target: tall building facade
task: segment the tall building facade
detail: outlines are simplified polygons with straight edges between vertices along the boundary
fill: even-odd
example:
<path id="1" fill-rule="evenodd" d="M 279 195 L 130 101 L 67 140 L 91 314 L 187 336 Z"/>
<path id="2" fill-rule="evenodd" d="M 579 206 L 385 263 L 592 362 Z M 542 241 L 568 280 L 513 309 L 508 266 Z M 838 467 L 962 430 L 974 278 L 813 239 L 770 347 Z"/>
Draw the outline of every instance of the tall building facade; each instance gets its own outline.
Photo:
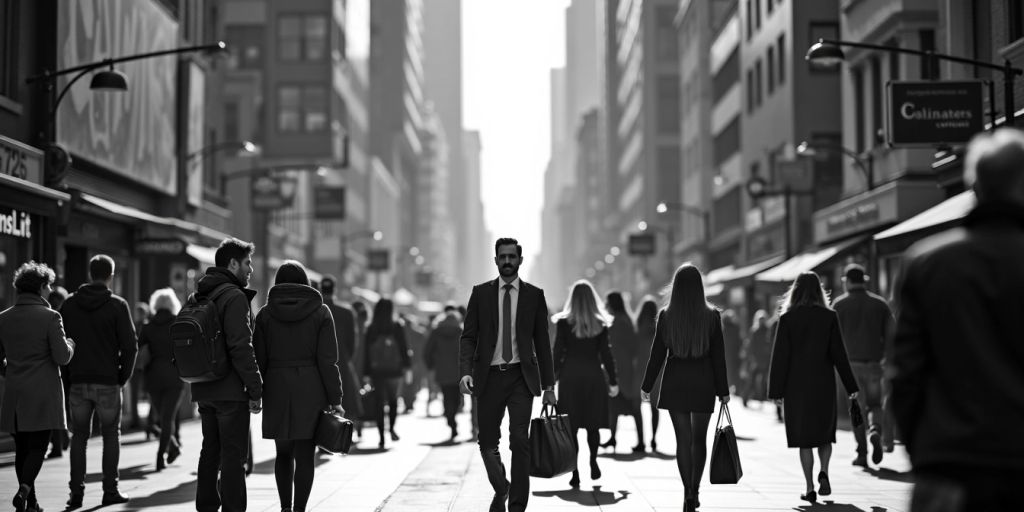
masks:
<path id="1" fill-rule="evenodd" d="M 463 159 L 465 166 L 465 183 L 467 206 L 467 238 L 465 243 L 459 246 L 466 254 L 467 265 L 460 267 L 463 281 L 471 286 L 493 277 L 495 272 L 493 261 L 493 247 L 494 239 L 486 227 L 485 218 L 485 206 L 482 201 L 481 154 L 483 149 L 480 131 L 466 130 L 463 134 Z M 468 296 L 464 290 L 457 300 Z"/>

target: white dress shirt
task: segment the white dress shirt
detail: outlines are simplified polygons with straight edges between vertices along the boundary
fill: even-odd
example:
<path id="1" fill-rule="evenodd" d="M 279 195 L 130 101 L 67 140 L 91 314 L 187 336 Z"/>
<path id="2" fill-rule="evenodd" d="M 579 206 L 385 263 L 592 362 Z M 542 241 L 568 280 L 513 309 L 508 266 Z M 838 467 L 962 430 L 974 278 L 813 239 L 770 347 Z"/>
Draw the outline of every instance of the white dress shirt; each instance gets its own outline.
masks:
<path id="1" fill-rule="evenodd" d="M 498 335 L 493 357 L 490 365 L 496 365 L 504 363 L 503 354 L 503 315 L 505 288 L 504 290 L 505 282 L 500 277 L 498 280 Z M 518 277 L 511 282 L 512 288 L 509 292 L 511 300 L 511 320 L 510 324 L 512 327 L 511 337 L 512 357 L 508 364 L 520 362 L 517 343 L 516 328 L 517 308 L 521 281 Z"/>

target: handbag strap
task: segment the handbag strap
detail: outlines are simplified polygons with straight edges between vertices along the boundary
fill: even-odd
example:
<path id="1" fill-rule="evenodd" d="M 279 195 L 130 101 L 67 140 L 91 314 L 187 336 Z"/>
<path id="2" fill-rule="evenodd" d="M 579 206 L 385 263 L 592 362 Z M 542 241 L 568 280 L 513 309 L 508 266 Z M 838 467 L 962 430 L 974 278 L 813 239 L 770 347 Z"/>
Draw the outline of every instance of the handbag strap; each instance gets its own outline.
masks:
<path id="1" fill-rule="evenodd" d="M 723 414 L 727 420 L 729 426 L 733 426 L 733 422 L 730 415 L 727 404 L 724 403 L 720 406 L 718 418 L 716 424 L 716 430 L 722 426 L 722 422 Z"/>
<path id="2" fill-rule="evenodd" d="M 557 404 L 553 405 L 544 404 L 540 413 L 541 417 L 554 417 L 559 415 Z M 553 414 L 550 412 L 553 411 Z"/>

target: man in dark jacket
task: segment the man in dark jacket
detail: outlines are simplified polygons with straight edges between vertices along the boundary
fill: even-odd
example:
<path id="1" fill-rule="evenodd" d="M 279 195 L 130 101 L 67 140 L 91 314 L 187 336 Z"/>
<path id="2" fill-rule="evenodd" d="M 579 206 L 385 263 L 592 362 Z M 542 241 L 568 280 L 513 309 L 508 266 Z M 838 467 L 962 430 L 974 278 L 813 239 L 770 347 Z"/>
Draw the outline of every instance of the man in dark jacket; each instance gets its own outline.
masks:
<path id="1" fill-rule="evenodd" d="M 347 306 L 336 301 L 335 293 L 337 280 L 334 276 L 325 275 L 320 284 L 324 303 L 328 308 L 333 316 L 339 355 L 337 363 L 343 383 L 343 406 L 349 418 L 360 418 L 363 413 L 360 401 L 359 389 L 360 389 L 359 379 L 355 371 L 352 359 L 356 349 L 356 340 L 357 334 L 355 313 Z"/>
<path id="2" fill-rule="evenodd" d="M 231 363 L 226 376 L 218 380 L 192 384 L 192 399 L 197 402 L 201 420 L 203 439 L 197 473 L 196 510 L 200 512 L 231 511 L 246 511 L 245 462 L 249 453 L 248 439 L 251 413 L 257 413 L 261 411 L 262 383 L 252 343 L 253 321 L 250 304 L 257 291 L 246 288 L 253 271 L 252 262 L 253 244 L 229 237 L 222 242 L 215 253 L 215 267 L 209 267 L 197 284 L 197 295 L 209 295 L 222 286 L 230 288 L 215 299 L 228 357 Z"/>
<path id="3" fill-rule="evenodd" d="M 882 401 L 883 361 L 887 337 L 891 334 L 894 321 L 892 312 L 886 300 L 866 289 L 867 276 L 863 267 L 857 264 L 850 264 L 845 268 L 843 280 L 846 292 L 834 301 L 833 307 L 839 318 L 842 335 L 846 345 L 851 366 L 860 391 L 857 399 L 861 408 L 867 413 L 867 423 L 854 428 L 857 454 L 852 464 L 867 468 L 867 444 L 869 440 L 872 447 L 872 461 L 877 465 L 883 460 L 883 450 L 881 436 L 883 425 Z"/>
<path id="4" fill-rule="evenodd" d="M 76 342 L 76 355 L 68 366 L 69 384 L 69 407 L 71 415 L 70 490 L 69 508 L 81 508 L 85 489 L 86 449 L 94 414 L 98 417 L 103 439 L 102 471 L 103 475 L 103 505 L 125 503 L 129 498 L 118 490 L 118 473 L 121 412 L 123 395 L 122 389 L 132 376 L 137 352 L 136 334 L 128 303 L 121 297 L 111 292 L 115 267 L 113 259 L 100 253 L 89 261 L 90 283 L 80 286 L 63 305 L 61 311 L 67 335 Z"/>
<path id="5" fill-rule="evenodd" d="M 429 335 L 424 351 L 423 357 L 426 368 L 433 373 L 434 380 L 442 390 L 444 414 L 451 432 L 450 441 L 454 441 L 458 434 L 455 417 L 461 405 L 461 394 L 459 388 L 460 373 L 459 363 L 460 340 L 462 329 L 461 317 L 454 306 L 450 305 L 444 308 L 444 315 L 437 321 Z"/>
<path id="6" fill-rule="evenodd" d="M 1019 485 L 1024 479 L 1024 333 L 1024 263 L 1024 132 L 1009 127 L 976 135 L 966 151 L 964 180 L 976 193 L 977 205 L 964 220 L 964 225 L 933 236 L 913 245 L 905 254 L 897 307 L 899 314 L 893 346 L 892 398 L 898 423 L 913 466 L 915 481 L 911 511 L 1019 510 Z"/>

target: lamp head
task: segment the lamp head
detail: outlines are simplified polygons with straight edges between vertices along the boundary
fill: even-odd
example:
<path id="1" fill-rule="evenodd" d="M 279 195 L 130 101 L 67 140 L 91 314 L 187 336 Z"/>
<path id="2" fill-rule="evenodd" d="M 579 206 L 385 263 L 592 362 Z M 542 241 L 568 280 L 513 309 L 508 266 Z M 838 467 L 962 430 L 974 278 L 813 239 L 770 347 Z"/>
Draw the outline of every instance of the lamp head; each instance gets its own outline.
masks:
<path id="1" fill-rule="evenodd" d="M 646 231 L 648 227 L 648 223 L 645 221 L 639 221 L 637 227 L 639 231 Z"/>
<path id="2" fill-rule="evenodd" d="M 831 43 L 827 43 L 819 39 L 819 41 L 810 47 L 805 56 L 805 60 L 813 64 L 824 67 L 832 67 L 837 66 L 845 60 L 845 53 L 836 45 Z"/>
<path id="3" fill-rule="evenodd" d="M 114 70 L 112 65 L 110 69 L 98 72 L 93 75 L 90 84 L 90 89 L 98 91 L 126 91 L 128 88 L 127 76 L 122 72 Z"/>
<path id="4" fill-rule="evenodd" d="M 656 207 L 656 209 L 657 213 L 662 214 L 667 212 L 668 210 L 667 204 L 664 202 L 660 202 Z"/>
<path id="5" fill-rule="evenodd" d="M 809 157 L 813 157 L 817 155 L 817 150 L 811 145 L 807 141 L 803 141 L 797 146 L 796 151 L 798 155 Z"/>
<path id="6" fill-rule="evenodd" d="M 377 230 L 379 231 L 374 231 L 373 235 L 373 239 L 376 241 L 380 241 L 382 240 L 384 236 L 382 232 L 382 231 Z"/>
<path id="7" fill-rule="evenodd" d="M 758 199 L 766 195 L 767 189 L 767 183 L 762 177 L 752 177 L 747 181 L 746 188 L 749 195 L 754 199 Z"/>
<path id="8" fill-rule="evenodd" d="M 239 156 L 244 157 L 253 157 L 261 155 L 261 147 L 258 145 L 250 141 L 242 141 L 238 157 Z"/>

